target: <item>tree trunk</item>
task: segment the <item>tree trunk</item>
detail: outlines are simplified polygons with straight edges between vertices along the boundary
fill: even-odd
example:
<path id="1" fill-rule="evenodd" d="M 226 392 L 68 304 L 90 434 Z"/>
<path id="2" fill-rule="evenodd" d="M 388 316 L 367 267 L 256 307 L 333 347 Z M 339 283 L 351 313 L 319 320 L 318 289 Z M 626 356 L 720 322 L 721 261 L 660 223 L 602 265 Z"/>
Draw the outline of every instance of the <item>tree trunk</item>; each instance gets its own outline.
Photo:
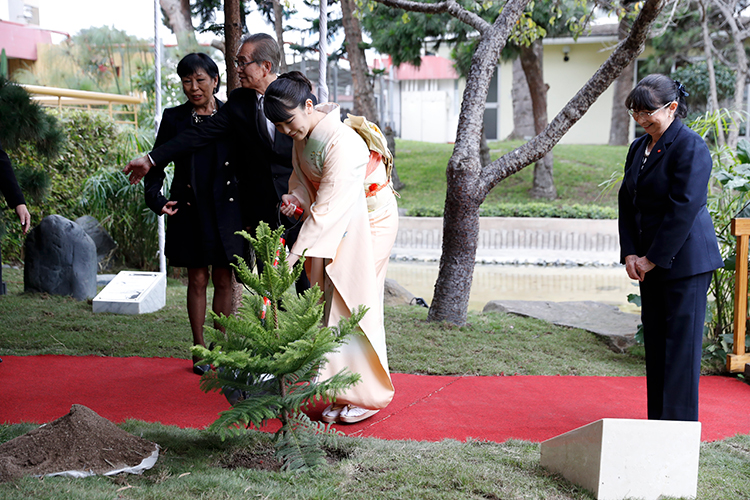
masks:
<path id="1" fill-rule="evenodd" d="M 356 4 L 354 0 L 341 0 L 342 14 L 342 21 L 344 26 L 346 50 L 351 69 L 354 98 L 353 105 L 353 114 L 365 116 L 372 123 L 378 123 L 378 115 L 375 100 L 373 81 L 369 78 L 369 72 L 362 43 L 362 34 L 359 22 L 355 15 Z"/>
<path id="2" fill-rule="evenodd" d="M 629 135 L 631 121 L 624 103 L 627 97 L 632 90 L 635 76 L 635 63 L 630 63 L 623 71 L 614 82 L 614 93 L 611 114 L 609 145 L 615 146 L 620 144 L 620 146 L 629 144 L 630 133 Z M 626 38 L 630 28 L 630 24 L 625 15 L 620 22 L 618 28 L 618 40 L 621 41 Z"/>
<path id="3" fill-rule="evenodd" d="M 239 86 L 238 72 L 234 62 L 237 53 L 239 49 L 239 43 L 242 31 L 242 20 L 240 10 L 240 0 L 224 0 L 224 14 L 225 18 L 224 31 L 224 52 L 225 56 L 227 73 L 227 96 Z M 236 315 L 242 302 L 243 288 L 241 284 L 237 282 L 236 277 L 232 272 L 232 286 L 233 290 L 232 299 L 232 309 L 231 314 Z"/>
<path id="4" fill-rule="evenodd" d="M 547 111 L 547 94 L 548 86 L 544 83 L 542 61 L 542 44 L 541 38 L 528 47 L 522 47 L 520 59 L 529 87 L 533 112 L 535 133 L 539 134 L 548 126 Z M 550 152 L 535 163 L 533 185 L 530 193 L 533 198 L 555 199 L 557 195 L 553 177 L 553 154 Z"/>
<path id="5" fill-rule="evenodd" d="M 242 30 L 240 8 L 240 0 L 225 0 L 224 4 L 225 26 L 224 24 L 225 46 L 225 58 L 227 62 L 227 95 L 239 86 L 239 80 L 236 66 L 234 64 L 234 60 L 238 51 Z"/>
<path id="6" fill-rule="evenodd" d="M 288 71 L 286 61 L 284 54 L 284 48 L 285 48 L 283 36 L 283 8 L 281 5 L 280 0 L 273 0 L 274 25 L 277 42 L 282 52 L 282 56 L 279 67 L 279 73 L 285 73 Z"/>
<path id="7" fill-rule="evenodd" d="M 490 164 L 491 160 L 490 149 L 488 145 L 485 131 L 483 126 L 482 128 L 480 144 L 480 166 L 484 167 Z"/>
<path id="8" fill-rule="evenodd" d="M 715 73 L 713 59 L 712 43 L 708 25 L 707 0 L 700 0 L 699 3 L 701 10 L 701 24 L 704 46 L 704 52 L 706 59 L 709 81 L 709 111 L 716 112 L 719 110 Z M 724 146 L 726 143 L 723 127 L 718 127 L 717 134 L 717 141 L 720 146 Z"/>
<path id="9" fill-rule="evenodd" d="M 443 223 L 443 242 L 438 277 L 435 284 L 433 299 L 428 314 L 428 321 L 446 321 L 460 325 L 466 322 L 470 293 L 473 280 L 473 273 L 478 245 L 479 225 L 479 207 L 486 194 L 477 193 L 475 188 L 479 185 L 478 178 L 482 170 L 478 157 L 465 157 L 460 159 L 456 156 L 454 148 L 454 153 L 449 162 L 447 172 L 447 189 Z"/>
<path id="10" fill-rule="evenodd" d="M 512 70 L 513 76 L 513 82 L 511 91 L 513 111 L 513 122 L 514 128 L 512 132 L 508 135 L 507 140 L 520 139 L 527 140 L 535 135 L 534 126 L 533 111 L 531 111 L 531 97 L 527 80 L 522 67 L 520 57 L 513 60 Z"/>
<path id="11" fill-rule="evenodd" d="M 736 149 L 739 139 L 739 125 L 740 115 L 743 109 L 743 98 L 745 89 L 748 66 L 747 57 L 744 47 L 744 39 L 736 20 L 734 17 L 734 12 L 721 0 L 716 0 L 715 4 L 720 10 L 730 28 L 733 46 L 737 60 L 736 62 L 734 98 L 733 114 L 735 119 L 730 122 L 729 127 L 729 135 L 727 141 L 727 145 L 732 149 Z"/>
<path id="12" fill-rule="evenodd" d="M 175 35 L 177 39 L 179 47 L 185 51 L 191 51 L 197 44 L 191 18 L 191 10 L 189 0 L 159 0 L 160 6 L 166 15 L 168 24 Z"/>

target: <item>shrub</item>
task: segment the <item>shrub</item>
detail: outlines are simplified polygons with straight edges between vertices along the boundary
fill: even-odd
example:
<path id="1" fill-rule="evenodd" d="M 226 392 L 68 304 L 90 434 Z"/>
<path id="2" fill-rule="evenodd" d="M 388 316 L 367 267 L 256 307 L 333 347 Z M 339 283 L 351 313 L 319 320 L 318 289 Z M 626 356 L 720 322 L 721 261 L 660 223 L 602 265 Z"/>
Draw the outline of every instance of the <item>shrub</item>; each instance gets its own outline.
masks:
<path id="1" fill-rule="evenodd" d="M 560 218 L 593 219 L 617 219 L 617 210 L 610 207 L 591 205 L 570 205 L 556 206 L 544 203 L 509 203 L 493 205 L 482 205 L 479 216 L 488 217 L 537 217 Z M 407 210 L 407 216 L 424 217 L 443 217 L 443 207 L 429 206 L 431 207 L 417 207 Z"/>
<path id="2" fill-rule="evenodd" d="M 272 232 L 267 224 L 261 223 L 257 229 L 255 239 L 243 231 L 243 235 L 255 249 L 256 257 L 264 263 L 261 275 L 251 273 L 243 259 L 236 268 L 241 280 L 253 295 L 245 296 L 239 313 L 228 317 L 212 314 L 217 323 L 226 329 L 226 334 L 206 326 L 209 335 L 215 343 L 213 351 L 196 345 L 191 351 L 216 368 L 202 375 L 201 388 L 205 391 L 224 391 L 233 406 L 222 414 L 210 427 L 225 436 L 250 425 L 261 427 L 268 419 L 281 418 L 282 427 L 275 436 L 277 454 L 286 469 L 304 469 L 326 463 L 319 441 L 321 435 L 336 436 L 336 432 L 326 425 L 312 422 L 300 409 L 317 400 L 333 397 L 358 381 L 361 376 L 343 370 L 327 380 L 318 380 L 317 375 L 328 354 L 340 348 L 354 331 L 366 310 L 361 307 L 336 327 L 320 327 L 324 309 L 321 291 L 317 285 L 297 296 L 293 284 L 301 275 L 304 256 L 291 271 L 287 264 L 285 248 L 280 243 L 283 227 Z"/>
<path id="3" fill-rule="evenodd" d="M 156 268 L 158 249 L 155 215 L 145 205 L 142 185 L 132 186 L 120 171 L 129 159 L 148 147 L 148 141 L 144 141 L 134 129 L 118 126 L 106 113 L 75 110 L 50 111 L 58 118 L 65 140 L 59 155 L 48 161 L 27 143 L 13 151 L 11 158 L 18 174 L 22 188 L 29 197 L 29 207 L 32 217 L 32 224 L 37 224 L 48 215 L 57 214 L 72 220 L 87 214 L 97 219 L 118 244 L 118 251 L 125 265 L 142 269 Z M 2 240 L 4 259 L 9 260 L 23 260 L 23 236 L 18 228 L 10 224 L 8 236 Z M 49 177 L 47 188 L 41 189 L 24 180 L 41 174 Z"/>

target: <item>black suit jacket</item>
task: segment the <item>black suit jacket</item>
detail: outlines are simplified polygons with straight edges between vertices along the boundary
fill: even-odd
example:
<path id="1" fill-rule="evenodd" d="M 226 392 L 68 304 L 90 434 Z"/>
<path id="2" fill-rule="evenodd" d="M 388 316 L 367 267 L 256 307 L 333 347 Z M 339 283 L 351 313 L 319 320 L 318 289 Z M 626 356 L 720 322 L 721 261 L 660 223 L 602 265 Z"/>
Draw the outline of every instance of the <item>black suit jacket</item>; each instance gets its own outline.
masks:
<path id="1" fill-rule="evenodd" d="M 18 205 L 25 204 L 25 200 L 17 182 L 9 157 L 2 148 L 0 143 L 0 190 L 4 196 L 9 207 L 13 209 Z"/>
<path id="2" fill-rule="evenodd" d="M 262 139 L 258 131 L 257 118 L 257 92 L 251 89 L 239 88 L 232 92 L 227 102 L 212 119 L 202 127 L 187 130 L 165 144 L 155 148 L 151 153 L 151 157 L 157 166 L 163 167 L 180 154 L 193 152 L 218 139 L 229 139 L 231 160 L 236 166 L 236 171 L 239 182 L 243 221 L 244 225 L 254 231 L 259 221 L 264 221 L 273 227 L 277 227 L 277 207 L 282 195 L 288 193 L 288 180 L 292 170 L 292 139 L 276 130 L 273 145 Z M 292 222 L 282 216 L 282 223 L 289 228 Z M 287 240 L 292 244 L 293 237 L 288 236 Z"/>
<path id="3" fill-rule="evenodd" d="M 623 180 L 619 193 L 619 229 L 622 263 L 627 255 L 645 256 L 658 267 L 646 274 L 653 279 L 676 279 L 712 271 L 723 266 L 711 217 L 706 207 L 708 186 L 712 165 L 710 153 L 703 139 L 676 118 L 653 147 L 650 155 L 641 171 L 641 162 L 650 137 L 647 133 L 632 143 L 627 156 Z"/>
<path id="4" fill-rule="evenodd" d="M 243 239 L 234 233 L 242 229 L 239 189 L 234 166 L 229 159 L 229 147 L 227 141 L 217 140 L 206 146 L 205 157 L 213 158 L 213 163 L 205 165 L 197 163 L 193 154 L 179 154 L 174 159 L 175 168 L 170 190 L 170 200 L 177 201 L 178 212 L 167 219 L 167 231 L 165 247 L 165 254 L 178 265 L 198 266 L 193 253 L 200 245 L 195 238 L 201 238 L 204 232 L 217 228 L 227 259 L 233 263 L 234 255 L 243 255 Z M 193 106 L 189 102 L 164 110 L 155 144 L 157 148 L 185 131 L 199 129 L 207 125 L 214 118 L 209 118 L 199 127 L 193 126 L 191 113 Z M 145 200 L 150 209 L 159 215 L 167 200 L 160 191 L 165 177 L 164 165 L 158 164 L 150 170 L 144 178 Z M 210 169 L 210 178 L 214 179 L 210 190 L 213 198 L 213 213 L 197 213 L 199 193 L 205 192 L 207 186 L 197 186 L 195 169 Z M 219 110 L 225 105 L 220 101 L 216 100 Z M 202 228 L 195 227 L 196 221 L 201 221 Z"/>

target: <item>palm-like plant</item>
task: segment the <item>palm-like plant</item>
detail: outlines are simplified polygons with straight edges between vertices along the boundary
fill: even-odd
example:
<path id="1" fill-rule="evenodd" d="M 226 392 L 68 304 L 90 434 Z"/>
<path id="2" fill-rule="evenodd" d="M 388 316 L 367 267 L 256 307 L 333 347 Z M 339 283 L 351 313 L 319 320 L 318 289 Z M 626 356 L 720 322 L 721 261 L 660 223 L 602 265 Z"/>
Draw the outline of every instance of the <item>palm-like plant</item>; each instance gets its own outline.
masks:
<path id="1" fill-rule="evenodd" d="M 287 469 L 303 469 L 324 463 L 324 453 L 320 446 L 320 435 L 338 435 L 325 424 L 312 422 L 302 411 L 312 402 L 329 399 L 359 381 L 360 376 L 343 370 L 327 380 L 318 380 L 317 375 L 328 354 L 339 348 L 356 329 L 366 310 L 361 306 L 348 320 L 342 320 L 337 327 L 320 327 L 325 305 L 321 301 L 322 293 L 317 285 L 299 295 L 294 292 L 293 284 L 300 277 L 304 256 L 292 269 L 288 268 L 286 251 L 280 241 L 284 228 L 273 231 L 264 223 L 260 223 L 254 238 L 245 232 L 240 232 L 255 249 L 256 258 L 264 263 L 262 274 L 252 273 L 242 258 L 236 268 L 240 278 L 252 294 L 246 295 L 237 316 L 213 316 L 217 323 L 226 329 L 226 333 L 207 327 L 208 335 L 216 344 L 212 350 L 199 346 L 192 347 L 193 353 L 203 358 L 200 364 L 210 363 L 215 369 L 203 374 L 200 388 L 205 391 L 224 391 L 234 406 L 221 414 L 211 427 L 223 436 L 241 431 L 242 426 L 260 427 L 270 419 L 280 418 L 282 425 L 275 438 L 277 454 Z"/>

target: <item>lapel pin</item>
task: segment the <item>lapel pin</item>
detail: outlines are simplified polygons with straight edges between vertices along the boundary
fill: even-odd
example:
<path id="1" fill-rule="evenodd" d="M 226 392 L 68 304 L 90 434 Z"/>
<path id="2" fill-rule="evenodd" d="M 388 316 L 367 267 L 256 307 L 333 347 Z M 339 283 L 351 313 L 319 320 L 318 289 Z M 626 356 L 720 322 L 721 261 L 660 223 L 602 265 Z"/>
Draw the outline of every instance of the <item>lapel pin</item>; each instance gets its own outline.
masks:
<path id="1" fill-rule="evenodd" d="M 660 148 L 658 151 L 657 149 L 657 153 L 661 153 L 661 152 Z"/>

